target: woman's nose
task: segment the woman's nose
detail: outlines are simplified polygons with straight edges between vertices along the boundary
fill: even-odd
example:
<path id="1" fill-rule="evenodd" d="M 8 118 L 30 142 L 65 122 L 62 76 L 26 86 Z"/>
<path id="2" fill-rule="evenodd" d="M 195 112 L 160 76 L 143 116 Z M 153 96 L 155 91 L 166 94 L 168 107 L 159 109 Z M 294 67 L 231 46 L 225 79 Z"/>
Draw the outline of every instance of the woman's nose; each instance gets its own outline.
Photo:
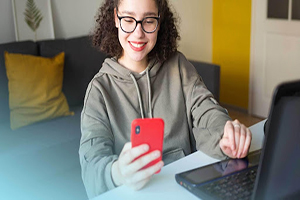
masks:
<path id="1" fill-rule="evenodd" d="M 141 23 L 138 23 L 136 28 L 133 33 L 137 36 L 139 37 L 143 37 L 144 35 L 144 31 L 143 31 Z"/>

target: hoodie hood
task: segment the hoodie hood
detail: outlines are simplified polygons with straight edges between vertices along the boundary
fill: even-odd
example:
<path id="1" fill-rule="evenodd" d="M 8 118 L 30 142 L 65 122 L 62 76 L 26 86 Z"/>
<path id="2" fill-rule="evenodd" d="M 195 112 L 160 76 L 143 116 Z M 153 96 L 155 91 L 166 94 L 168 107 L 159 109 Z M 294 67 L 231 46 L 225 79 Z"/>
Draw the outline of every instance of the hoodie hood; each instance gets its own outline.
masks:
<path id="1" fill-rule="evenodd" d="M 139 86 L 137 82 L 137 80 L 144 76 L 146 74 L 147 78 L 148 90 L 148 95 L 149 99 L 148 99 L 150 114 L 150 118 L 153 118 L 152 109 L 152 98 L 151 83 L 150 78 L 156 75 L 158 71 L 160 68 L 161 64 L 155 59 L 150 60 L 150 61 L 145 71 L 145 73 L 137 73 L 130 70 L 122 66 L 118 63 L 116 58 L 111 58 L 109 59 L 105 59 L 105 61 L 100 71 L 100 73 L 104 73 L 113 76 L 121 81 L 132 82 L 134 83 L 137 92 L 140 111 L 141 117 L 144 118 L 144 116 L 143 103 Z"/>
<path id="2" fill-rule="evenodd" d="M 100 73 L 108 74 L 113 76 L 121 80 L 133 82 L 130 74 L 134 75 L 134 76 L 137 80 L 146 74 L 140 74 L 136 72 L 134 72 L 124 67 L 118 63 L 116 58 L 114 57 L 112 58 L 106 58 L 104 62 L 101 69 L 100 68 Z M 149 72 L 149 74 L 150 78 L 151 78 L 157 74 L 159 69 L 160 69 L 161 63 L 156 59 L 151 59 L 147 67 L 147 69 Z"/>

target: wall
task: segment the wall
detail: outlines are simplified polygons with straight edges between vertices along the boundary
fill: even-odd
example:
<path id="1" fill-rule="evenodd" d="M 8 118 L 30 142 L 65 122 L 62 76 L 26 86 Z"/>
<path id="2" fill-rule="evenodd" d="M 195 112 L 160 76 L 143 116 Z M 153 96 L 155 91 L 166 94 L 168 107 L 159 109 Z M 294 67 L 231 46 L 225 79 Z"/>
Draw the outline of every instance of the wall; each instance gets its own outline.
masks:
<path id="1" fill-rule="evenodd" d="M 170 0 L 170 3 L 173 5 L 181 19 L 180 28 L 181 40 L 179 48 L 189 59 L 216 63 L 221 65 L 220 96 L 220 101 L 223 103 L 236 106 L 248 110 L 249 75 L 250 55 L 251 12 L 251 0 L 245 0 L 241 1 L 237 0 L 189 0 L 187 4 L 186 1 Z"/>
<path id="2" fill-rule="evenodd" d="M 201 61 L 212 62 L 212 4 L 213 4 L 211 0 L 188 0 L 188 4 L 186 0 L 170 0 L 170 2 L 173 6 L 177 12 L 181 19 L 180 26 L 180 31 L 181 39 L 180 43 L 179 50 L 185 54 L 187 58 L 194 60 Z"/>
<path id="3" fill-rule="evenodd" d="M 181 16 L 180 33 L 182 37 L 179 48 L 189 59 L 216 63 L 221 65 L 220 96 L 220 102 L 238 107 L 247 110 L 248 106 L 249 80 L 250 52 L 251 15 L 251 0 L 245 0 L 241 1 L 237 0 L 189 0 L 189 2 L 176 0 L 170 0 L 177 12 Z"/>
<path id="4" fill-rule="evenodd" d="M 86 1 L 78 0 L 51 0 L 53 19 L 55 34 L 55 38 L 66 38 L 79 36 L 88 34 L 93 26 L 94 20 L 94 16 L 99 6 L 104 0 L 90 0 Z M 0 43 L 3 43 L 15 41 L 15 34 L 14 29 L 13 14 L 12 9 L 11 0 L 1 0 L 0 3 L 0 39 Z"/>
<path id="5" fill-rule="evenodd" d="M 94 17 L 100 5 L 105 0 L 87 0 L 89 1 L 83 0 L 52 0 L 52 6 L 54 25 L 55 32 L 56 38 L 66 38 L 80 36 L 89 34 L 93 27 L 94 23 Z"/>
<path id="6" fill-rule="evenodd" d="M 220 102 L 247 109 L 248 107 L 250 45 L 251 7 L 251 0 L 245 0 L 241 1 L 237 0 L 189 0 L 188 3 L 184 0 L 169 0 L 170 3 L 177 12 L 181 19 L 179 27 L 181 38 L 179 50 L 183 52 L 187 58 L 200 61 L 213 62 L 221 65 L 221 73 Z M 99 6 L 104 0 L 91 0 L 87 1 L 77 0 L 51 0 L 55 32 L 56 38 L 69 38 L 89 34 L 93 26 L 94 20 L 94 16 Z M 0 43 L 11 42 L 15 40 L 11 0 L 0 0 Z"/>
<path id="7" fill-rule="evenodd" d="M 0 3 L 0 44 L 3 43 L 15 41 L 14 25 L 12 11 L 12 7 L 11 0 L 1 0 Z"/>
<path id="8" fill-rule="evenodd" d="M 212 62 L 216 63 L 221 65 L 220 96 L 220 101 L 223 103 L 233 105 L 244 109 L 248 109 L 249 78 L 250 54 L 250 43 L 251 21 L 251 0 L 214 0 L 213 3 L 213 51 Z"/>
<path id="9" fill-rule="evenodd" d="M 212 0 L 189 0 L 188 4 L 183 0 L 170 0 L 170 4 L 172 4 L 181 18 L 180 29 L 181 38 L 179 50 L 183 52 L 189 59 L 211 62 L 212 58 L 212 10 Z M 52 5 L 53 21 L 56 38 L 66 38 L 84 35 L 88 34 L 93 27 L 94 20 L 94 16 L 99 6 L 104 0 L 90 0 L 86 1 L 78 0 L 52 0 Z M 10 42 L 15 41 L 15 38 L 11 0 L 0 0 L 0 25 L 1 29 L 0 34 L 0 43 Z"/>
<path id="10" fill-rule="evenodd" d="M 169 0 L 171 4 L 181 18 L 179 27 L 181 38 L 179 50 L 183 52 L 187 58 L 200 61 L 213 62 L 221 65 L 221 73 L 220 102 L 237 106 L 246 109 L 248 108 L 249 63 L 250 51 L 251 0 L 245 0 L 241 1 L 237 0 L 189 0 L 188 3 L 184 0 Z M 104 0 L 91 0 L 87 1 L 77 0 L 51 0 L 52 4 L 53 20 L 56 38 L 69 38 L 89 34 L 93 26 L 94 20 L 94 16 L 99 6 Z M 11 0 L 0 0 L 0 43 L 11 42 L 15 40 Z"/>

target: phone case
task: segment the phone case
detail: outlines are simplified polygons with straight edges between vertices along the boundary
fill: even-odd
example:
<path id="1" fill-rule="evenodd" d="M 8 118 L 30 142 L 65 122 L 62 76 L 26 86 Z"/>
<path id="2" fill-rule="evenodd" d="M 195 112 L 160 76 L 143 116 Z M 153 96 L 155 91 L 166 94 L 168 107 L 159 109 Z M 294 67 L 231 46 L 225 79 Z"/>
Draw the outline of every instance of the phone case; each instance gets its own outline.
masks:
<path id="1" fill-rule="evenodd" d="M 137 159 L 144 155 L 149 153 L 155 150 L 159 150 L 161 152 L 161 156 L 157 159 L 149 163 L 149 164 L 142 168 L 143 169 L 147 168 L 162 160 L 163 138 L 164 140 L 164 123 L 163 119 L 159 118 L 151 118 L 139 119 L 141 118 L 133 120 L 133 121 L 131 125 L 131 139 L 132 147 L 138 146 L 142 144 L 148 144 L 150 148 L 150 150 L 144 154 L 137 158 Z M 157 173 L 161 172 L 160 171 L 160 170 L 156 172 Z"/>

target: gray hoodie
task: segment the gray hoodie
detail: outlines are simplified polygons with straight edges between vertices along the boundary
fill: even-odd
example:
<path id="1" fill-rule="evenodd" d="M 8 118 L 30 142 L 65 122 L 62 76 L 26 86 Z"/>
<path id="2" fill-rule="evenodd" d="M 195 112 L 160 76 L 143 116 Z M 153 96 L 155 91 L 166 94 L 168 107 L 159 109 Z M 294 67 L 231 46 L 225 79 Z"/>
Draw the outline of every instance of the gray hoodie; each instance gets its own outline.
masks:
<path id="1" fill-rule="evenodd" d="M 163 63 L 158 62 L 154 59 L 150 61 L 146 71 L 143 74 L 135 73 L 120 65 L 115 58 L 106 59 L 100 71 L 95 76 L 88 86 L 84 102 L 81 119 L 81 130 L 82 134 L 79 151 L 82 170 L 82 176 L 89 199 L 115 187 L 111 175 L 111 169 L 112 163 L 116 160 L 126 142 L 130 142 L 131 122 L 136 118 L 149 117 L 162 118 L 165 123 L 163 150 L 163 160 L 166 165 L 191 153 L 195 150 L 200 150 L 213 157 L 221 159 L 225 157 L 219 146 L 219 141 L 223 134 L 224 126 L 227 120 L 231 120 L 225 109 L 219 106 L 217 102 L 213 99 L 213 95 L 208 91 L 201 78 L 191 63 L 178 51 L 175 55 Z"/>

